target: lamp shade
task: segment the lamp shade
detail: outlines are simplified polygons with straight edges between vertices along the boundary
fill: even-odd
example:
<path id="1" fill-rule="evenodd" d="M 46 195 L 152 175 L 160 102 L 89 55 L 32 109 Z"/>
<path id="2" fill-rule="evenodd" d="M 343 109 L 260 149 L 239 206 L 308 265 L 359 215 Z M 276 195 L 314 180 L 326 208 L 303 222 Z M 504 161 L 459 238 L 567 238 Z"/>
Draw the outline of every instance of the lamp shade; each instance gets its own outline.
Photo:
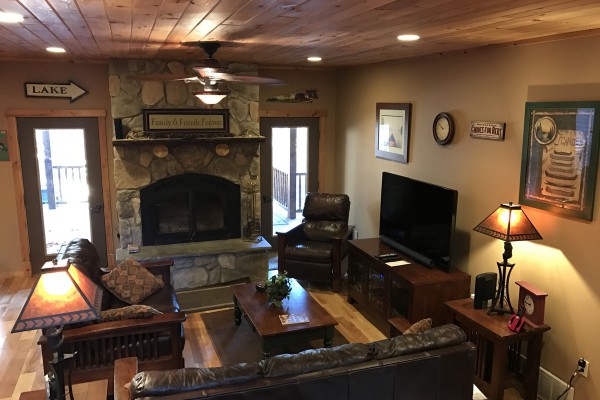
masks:
<path id="1" fill-rule="evenodd" d="M 22 310 L 13 328 L 12 333 L 38 329 L 47 328 L 99 319 L 100 315 L 102 295 L 102 290 L 76 267 L 67 260 L 60 265 L 54 265 L 50 262 L 45 264 L 40 275 L 24 305 Z"/>
<path id="2" fill-rule="evenodd" d="M 542 237 L 521 208 L 521 205 L 507 204 L 501 204 L 498 208 L 482 221 L 473 229 L 476 231 L 488 235 L 506 242 L 543 239 Z"/>

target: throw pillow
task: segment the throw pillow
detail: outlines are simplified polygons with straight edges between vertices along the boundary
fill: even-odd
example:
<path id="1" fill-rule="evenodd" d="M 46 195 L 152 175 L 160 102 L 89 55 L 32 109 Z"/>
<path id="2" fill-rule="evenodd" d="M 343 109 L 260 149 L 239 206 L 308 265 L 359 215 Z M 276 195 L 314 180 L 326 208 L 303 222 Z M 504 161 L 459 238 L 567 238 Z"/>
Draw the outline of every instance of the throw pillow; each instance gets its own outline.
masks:
<path id="1" fill-rule="evenodd" d="M 432 324 L 432 320 L 431 318 L 427 318 L 416 322 L 403 332 L 403 335 L 421 333 L 427 331 L 431 328 Z"/>
<path id="2" fill-rule="evenodd" d="M 154 275 L 132 258 L 124 261 L 117 267 L 107 274 L 102 276 L 102 282 L 106 288 L 123 301 L 129 304 L 138 304 L 151 295 L 163 287 L 164 283 L 160 277 Z"/>
<path id="3" fill-rule="evenodd" d="M 105 322 L 118 320 L 129 319 L 149 318 L 155 315 L 162 314 L 161 312 L 152 307 L 144 305 L 131 305 L 124 307 L 118 308 L 101 311 L 100 316 L 101 318 L 99 322 Z"/>

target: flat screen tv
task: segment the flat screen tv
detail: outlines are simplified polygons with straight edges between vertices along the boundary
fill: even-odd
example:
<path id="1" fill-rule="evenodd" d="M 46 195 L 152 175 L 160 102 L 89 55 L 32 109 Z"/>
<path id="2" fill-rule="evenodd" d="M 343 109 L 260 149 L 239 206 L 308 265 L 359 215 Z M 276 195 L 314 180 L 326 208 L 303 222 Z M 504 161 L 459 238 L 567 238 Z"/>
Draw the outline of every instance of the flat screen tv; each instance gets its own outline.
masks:
<path id="1" fill-rule="evenodd" d="M 455 227 L 458 194 L 456 190 L 450 189 L 383 171 L 382 179 L 380 217 L 380 240 L 387 245 L 421 264 L 430 268 L 435 268 L 448 272 L 452 265 L 452 252 Z"/>

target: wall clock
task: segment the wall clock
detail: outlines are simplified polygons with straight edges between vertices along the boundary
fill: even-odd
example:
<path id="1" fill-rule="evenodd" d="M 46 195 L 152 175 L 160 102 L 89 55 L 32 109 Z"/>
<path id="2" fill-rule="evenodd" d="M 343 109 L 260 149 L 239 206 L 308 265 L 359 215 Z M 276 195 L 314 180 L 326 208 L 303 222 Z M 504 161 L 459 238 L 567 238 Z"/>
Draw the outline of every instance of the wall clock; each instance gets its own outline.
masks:
<path id="1" fill-rule="evenodd" d="M 434 138 L 438 144 L 443 145 L 447 145 L 451 143 L 453 139 L 455 131 L 454 122 L 451 115 L 445 112 L 440 112 L 435 118 L 433 124 L 433 134 Z"/>
<path id="2" fill-rule="evenodd" d="M 519 292 L 519 300 L 518 305 L 524 307 L 525 312 L 524 317 L 535 325 L 542 325 L 544 322 L 545 298 L 547 297 L 547 293 L 543 292 L 527 282 L 523 281 L 517 281 L 516 284 L 520 287 Z"/>

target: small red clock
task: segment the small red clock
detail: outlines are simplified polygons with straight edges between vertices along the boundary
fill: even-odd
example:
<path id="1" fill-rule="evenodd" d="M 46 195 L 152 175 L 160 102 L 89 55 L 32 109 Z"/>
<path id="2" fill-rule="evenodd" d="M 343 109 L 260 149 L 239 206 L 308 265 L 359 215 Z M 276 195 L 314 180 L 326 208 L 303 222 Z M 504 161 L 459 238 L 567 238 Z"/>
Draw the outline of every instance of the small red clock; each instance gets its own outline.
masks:
<path id="1" fill-rule="evenodd" d="M 519 292 L 519 300 L 518 305 L 524 307 L 525 311 L 524 317 L 532 323 L 538 325 L 542 325 L 544 322 L 545 300 L 548 294 L 538 289 L 529 283 L 524 281 L 517 281 L 516 284 L 520 287 Z"/>

